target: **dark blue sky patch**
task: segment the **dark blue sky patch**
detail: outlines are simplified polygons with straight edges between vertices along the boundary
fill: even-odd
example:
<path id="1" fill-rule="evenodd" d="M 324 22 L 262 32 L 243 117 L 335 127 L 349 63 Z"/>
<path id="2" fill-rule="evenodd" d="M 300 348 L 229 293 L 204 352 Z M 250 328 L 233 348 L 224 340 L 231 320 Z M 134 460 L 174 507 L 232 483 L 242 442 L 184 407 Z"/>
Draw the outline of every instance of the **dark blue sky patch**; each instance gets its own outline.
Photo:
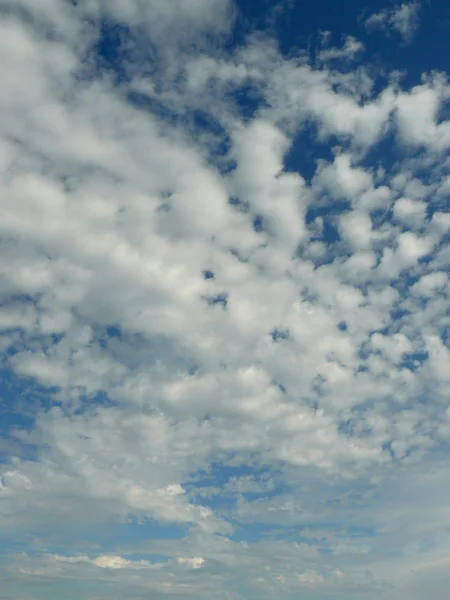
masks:
<path id="1" fill-rule="evenodd" d="M 367 360 L 370 354 L 370 348 L 369 343 L 368 341 L 364 341 L 359 348 L 358 355 L 359 359 L 363 361 Z"/>
<path id="2" fill-rule="evenodd" d="M 384 225 L 391 222 L 393 213 L 392 208 L 378 208 L 371 211 L 370 215 L 372 220 L 372 228 L 375 230 L 380 229 Z"/>
<path id="3" fill-rule="evenodd" d="M 106 327 L 106 331 L 110 339 L 111 338 L 115 338 L 122 337 L 123 334 L 120 325 L 109 325 Z"/>
<path id="4" fill-rule="evenodd" d="M 250 206 L 248 202 L 244 201 L 239 198 L 235 196 L 231 196 L 228 200 L 229 205 L 230 205 L 238 211 L 244 213 L 248 213 L 250 209 Z"/>
<path id="5" fill-rule="evenodd" d="M 289 330 L 285 329 L 280 329 L 276 328 L 272 330 L 271 335 L 273 341 L 276 342 L 282 341 L 284 340 L 288 340 L 290 336 L 290 334 Z"/>
<path id="6" fill-rule="evenodd" d="M 425 199 L 426 203 L 426 213 L 428 219 L 432 219 L 433 215 L 437 212 L 448 212 L 450 207 L 450 193 L 441 194 L 440 195 L 434 194 L 429 197 Z"/>
<path id="7" fill-rule="evenodd" d="M 306 123 L 297 133 L 293 139 L 291 146 L 284 158 L 284 171 L 299 173 L 307 182 L 311 182 L 317 170 L 317 163 L 320 158 L 329 162 L 333 162 L 334 158 L 332 146 L 339 141 L 335 138 L 328 139 L 326 143 L 322 142 L 317 139 L 317 133 L 315 124 L 311 123 Z"/>
<path id="8" fill-rule="evenodd" d="M 421 83 L 422 73 L 433 69 L 449 73 L 448 63 L 446 59 L 450 26 L 450 7 L 444 2 L 425 2 L 421 4 L 419 26 L 410 44 L 403 44 L 398 32 L 391 31 L 387 36 L 385 31 L 367 32 L 364 23 L 370 15 L 384 9 L 391 10 L 399 5 L 374 0 L 370 0 L 363 5 L 357 0 L 344 0 L 338 3 L 333 0 L 322 0 L 303 2 L 292 2 L 272 0 L 237 0 L 239 16 L 235 30 L 237 35 L 232 39 L 235 45 L 242 44 L 249 31 L 268 31 L 276 34 L 281 52 L 286 56 L 292 56 L 295 50 L 309 48 L 314 55 L 323 48 L 323 43 L 317 33 L 321 31 L 331 31 L 330 46 L 342 46 L 345 36 L 352 36 L 362 41 L 365 47 L 365 56 L 371 56 L 371 63 L 378 63 L 381 72 L 387 73 L 397 70 L 406 71 L 403 80 L 403 85 L 408 87 Z"/>
<path id="9" fill-rule="evenodd" d="M 441 332 L 440 331 L 440 336 L 443 343 L 448 347 L 450 347 L 450 332 L 449 328 L 443 328 Z"/>
<path id="10" fill-rule="evenodd" d="M 254 86 L 249 84 L 250 85 L 244 85 L 233 91 L 230 95 L 233 100 L 239 109 L 239 111 L 243 118 L 248 121 L 252 119 L 265 103 L 262 95 L 259 89 Z"/>
<path id="11" fill-rule="evenodd" d="M 249 261 L 249 259 L 242 253 L 238 250 L 234 248 L 230 248 L 229 253 L 233 256 L 240 262 L 243 263 L 248 263 Z"/>
<path id="12" fill-rule="evenodd" d="M 121 24 L 106 20 L 100 23 L 99 30 L 99 38 L 94 50 L 99 62 L 99 67 L 105 68 L 109 71 L 114 72 L 118 81 L 128 81 L 128 78 L 124 68 L 123 68 L 126 57 L 126 41 L 131 35 L 129 28 Z"/>
<path id="13" fill-rule="evenodd" d="M 390 316 L 391 316 L 392 323 L 395 323 L 395 321 L 400 320 L 409 315 L 410 314 L 408 310 L 399 306 L 394 308 L 391 312 Z M 390 330 L 386 331 L 389 332 Z"/>
<path id="14" fill-rule="evenodd" d="M 440 248 L 446 247 L 447 245 L 446 241 L 445 239 L 441 239 L 441 243 L 435 248 L 433 248 L 425 255 L 419 258 L 417 261 L 419 265 L 428 265 L 432 264 L 435 258 L 436 251 Z"/>
<path id="15" fill-rule="evenodd" d="M 321 206 L 310 206 L 307 211 L 306 218 L 306 224 L 312 226 L 313 235 L 312 236 L 313 241 L 323 242 L 325 245 L 336 244 L 341 241 L 341 239 L 338 228 L 338 217 L 346 212 L 346 205 L 342 203 L 338 203 L 329 210 Z M 337 254 L 333 254 L 333 262 L 337 255 Z M 320 220 L 320 227 L 316 226 Z"/>
<path id="16" fill-rule="evenodd" d="M 236 11 L 234 16 L 236 16 L 232 32 L 225 40 L 224 49 L 231 53 L 238 48 L 244 46 L 247 41 L 249 36 L 258 32 L 263 32 L 267 30 L 267 15 L 266 11 L 267 3 L 265 7 L 266 0 L 238 0 L 235 4 Z M 269 0 L 269 4 L 273 1 Z"/>
<path id="17" fill-rule="evenodd" d="M 338 323 L 338 329 L 343 332 L 347 331 L 348 329 L 348 324 L 344 321 L 342 321 Z"/>
<path id="18" fill-rule="evenodd" d="M 300 291 L 300 296 L 302 300 L 302 301 L 311 303 L 312 304 L 316 303 L 318 300 L 318 296 L 306 286 L 307 287 L 303 287 Z"/>
<path id="19" fill-rule="evenodd" d="M 380 139 L 375 145 L 371 146 L 359 162 L 358 165 L 365 169 L 369 169 L 374 172 L 379 168 L 385 169 L 385 176 L 386 180 L 396 169 L 400 160 L 404 158 L 404 151 L 399 148 L 397 143 L 395 130 L 389 129 Z M 383 82 L 383 89 L 387 83 Z"/>
<path id="20" fill-rule="evenodd" d="M 284 394 L 287 392 L 287 389 L 283 384 L 276 380 L 275 379 L 272 383 L 272 385 L 274 385 L 276 387 Z"/>
<path id="21" fill-rule="evenodd" d="M 189 115 L 190 119 L 197 130 L 202 131 L 207 131 L 212 134 L 219 136 L 223 136 L 226 135 L 226 131 L 210 114 L 203 110 L 193 110 Z"/>
<path id="22" fill-rule="evenodd" d="M 265 218 L 261 215 L 255 215 L 253 219 L 253 228 L 255 232 L 260 233 L 264 231 L 264 227 L 263 223 Z"/>
<path id="23" fill-rule="evenodd" d="M 341 239 L 337 225 L 335 219 L 327 217 L 323 218 L 323 242 L 326 244 L 332 244 L 340 241 Z"/>
<path id="24" fill-rule="evenodd" d="M 0 307 L 8 306 L 15 304 L 30 304 L 35 305 L 39 302 L 43 294 L 37 293 L 32 295 L 30 294 L 13 294 L 6 297 L 4 296 L 0 296 Z"/>
<path id="25" fill-rule="evenodd" d="M 409 292 L 409 290 L 413 285 L 419 281 L 421 274 L 416 274 L 410 270 L 404 270 L 395 280 L 392 285 L 400 294 L 401 298 L 406 298 Z"/>
<path id="26" fill-rule="evenodd" d="M 403 359 L 399 365 L 399 368 L 406 368 L 414 372 L 421 368 L 425 363 L 428 360 L 429 356 L 428 352 L 415 352 L 413 353 L 406 353 L 403 355 Z"/>
<path id="27" fill-rule="evenodd" d="M 203 271 L 203 276 L 205 280 L 210 280 L 215 278 L 215 275 L 213 271 L 208 269 L 207 269 Z"/>
<path id="28" fill-rule="evenodd" d="M 14 433 L 17 430 L 26 432 L 31 431 L 35 428 L 37 416 L 41 413 L 49 410 L 55 403 L 53 396 L 57 388 L 45 388 L 39 385 L 32 380 L 17 376 L 9 369 L 3 367 L 0 371 L 0 438 L 4 443 L 4 448 L 0 447 L 0 461 L 7 461 L 12 454 L 9 450 L 14 450 L 18 455 L 29 460 L 34 460 L 37 452 L 35 444 L 20 440 Z"/>
<path id="29" fill-rule="evenodd" d="M 99 345 L 103 348 L 107 348 L 110 340 L 117 338 L 121 338 L 123 334 L 120 325 L 108 325 L 104 328 L 100 329 L 97 333 L 97 338 Z"/>
<path id="30" fill-rule="evenodd" d="M 127 93 L 127 99 L 129 103 L 137 109 L 147 111 L 151 113 L 168 124 L 175 125 L 179 122 L 181 124 L 181 119 L 177 112 L 171 109 L 165 104 L 158 99 L 142 92 L 131 91 Z"/>
<path id="31" fill-rule="evenodd" d="M 150 39 L 146 36 L 140 33 L 138 29 L 131 30 L 128 26 L 105 18 L 96 24 L 98 29 L 98 37 L 91 54 L 89 68 L 91 78 L 100 77 L 107 74 L 116 86 L 124 86 L 131 82 L 136 73 L 142 75 L 146 72 L 152 73 L 156 64 L 156 51 Z"/>
<path id="32" fill-rule="evenodd" d="M 204 296 L 203 298 L 207 303 L 210 306 L 221 306 L 224 310 L 227 308 L 228 300 L 228 294 L 226 293 L 222 293 L 212 296 Z"/>
<path id="33" fill-rule="evenodd" d="M 319 217 L 325 218 L 329 218 L 343 214 L 351 209 L 351 204 L 346 201 L 330 201 L 323 199 L 321 201 L 317 201 L 310 205 L 306 213 L 305 220 L 306 224 L 310 225 L 313 221 Z"/>

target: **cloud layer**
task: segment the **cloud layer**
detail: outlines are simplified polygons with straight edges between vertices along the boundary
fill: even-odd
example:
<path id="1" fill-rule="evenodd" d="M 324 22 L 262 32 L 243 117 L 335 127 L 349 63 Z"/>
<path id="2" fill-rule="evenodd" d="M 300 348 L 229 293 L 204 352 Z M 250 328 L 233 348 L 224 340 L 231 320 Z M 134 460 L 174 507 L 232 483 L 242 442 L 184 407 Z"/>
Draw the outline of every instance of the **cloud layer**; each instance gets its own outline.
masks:
<path id="1" fill-rule="evenodd" d="M 430 586 L 437 599 L 447 576 L 450 520 L 445 473 L 450 430 L 448 209 L 450 125 L 444 115 L 450 87 L 443 73 L 425 74 L 421 83 L 407 88 L 396 75 L 378 81 L 369 64 L 351 62 L 364 46 L 350 37 L 339 47 L 323 44 L 315 59 L 306 54 L 287 58 L 267 34 L 250 34 L 241 45 L 227 43 L 238 11 L 225 0 L 202 0 L 64 3 L 48 0 L 44 11 L 29 0 L 19 0 L 4 9 L 0 23 L 0 67 L 5 90 L 0 97 L 1 240 L 0 244 L 2 408 L 6 415 L 0 470 L 0 515 L 4 598 L 47 598 L 50 589 L 66 598 L 224 598 L 233 599 L 306 597 L 419 598 Z M 398 11 L 388 19 L 400 24 Z"/>

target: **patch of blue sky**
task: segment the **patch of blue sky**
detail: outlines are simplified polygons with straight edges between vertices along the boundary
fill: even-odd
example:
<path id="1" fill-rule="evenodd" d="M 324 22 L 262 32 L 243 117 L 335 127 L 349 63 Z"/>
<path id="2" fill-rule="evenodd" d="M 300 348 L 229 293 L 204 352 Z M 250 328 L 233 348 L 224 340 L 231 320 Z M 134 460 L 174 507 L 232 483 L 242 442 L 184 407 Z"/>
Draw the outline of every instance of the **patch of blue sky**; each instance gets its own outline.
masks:
<path id="1" fill-rule="evenodd" d="M 117 86 L 130 81 L 131 75 L 127 67 L 132 60 L 132 56 L 127 54 L 127 50 L 133 37 L 130 28 L 118 22 L 109 19 L 104 20 L 100 23 L 99 32 L 92 54 L 95 70 L 97 74 L 102 73 L 110 75 Z"/>
<path id="2" fill-rule="evenodd" d="M 263 30 L 272 22 L 282 52 L 287 56 L 291 55 L 294 49 L 308 47 L 312 42 L 321 43 L 317 32 L 331 32 L 331 45 L 337 46 L 342 40 L 342 36 L 353 36 L 364 43 L 366 56 L 372 57 L 372 63 L 378 64 L 381 72 L 401 71 L 404 76 L 404 85 L 408 86 L 420 84 L 423 73 L 434 69 L 444 72 L 448 71 L 448 63 L 446 57 L 448 38 L 448 22 L 450 18 L 450 9 L 444 2 L 422 3 L 420 14 L 420 24 L 410 44 L 399 43 L 399 37 L 396 33 L 386 36 L 383 31 L 368 33 L 363 24 L 370 15 L 385 7 L 381 2 L 368 2 L 364 5 L 354 0 L 345 0 L 338 4 L 332 0 L 321 0 L 319 6 L 313 2 L 303 3 L 274 0 L 237 0 L 238 9 L 246 22 Z"/>
<path id="3" fill-rule="evenodd" d="M 205 295 L 203 298 L 207 304 L 207 305 L 212 307 L 219 306 L 223 308 L 224 310 L 227 308 L 228 300 L 228 294 L 225 292 L 214 295 Z"/>
<path id="4" fill-rule="evenodd" d="M 253 458 L 256 462 L 251 461 L 246 465 L 233 466 L 232 462 L 232 457 L 227 457 L 231 460 L 223 461 L 215 461 L 211 462 L 207 469 L 203 469 L 191 474 L 189 481 L 191 485 L 196 485 L 200 482 L 206 481 L 213 484 L 221 487 L 232 478 L 251 476 L 259 477 L 266 476 L 271 472 L 268 467 L 258 462 L 258 456 L 254 454 Z"/>
<path id="5" fill-rule="evenodd" d="M 268 492 L 267 483 L 268 479 L 276 481 L 279 477 L 279 473 L 273 464 L 266 464 L 260 455 L 252 455 L 246 464 L 233 465 L 233 457 L 229 457 L 225 460 L 212 462 L 207 469 L 200 470 L 191 474 L 185 485 L 194 492 L 197 488 L 208 490 L 208 487 L 232 494 L 237 493 L 262 495 Z M 245 487 L 240 489 L 239 484 L 241 482 L 246 483 L 249 482 L 255 486 L 261 485 L 261 491 L 241 491 L 246 489 Z M 283 487 L 278 484 L 274 486 L 274 491 L 284 489 Z"/>
<path id="6" fill-rule="evenodd" d="M 25 437 L 16 435 L 17 432 L 28 432 L 34 430 L 37 416 L 42 411 L 48 410 L 53 404 L 52 394 L 57 390 L 53 388 L 44 388 L 31 379 L 27 380 L 17 375 L 9 368 L 3 367 L 0 371 L 0 462 L 9 463 L 11 456 L 17 454 L 22 458 L 28 460 L 36 460 L 38 450 L 35 444 L 27 442 Z"/>
<path id="7" fill-rule="evenodd" d="M 339 140 L 333 136 L 325 141 L 317 139 L 317 135 L 316 126 L 311 123 L 307 123 L 293 136 L 292 143 L 284 158 L 284 170 L 287 172 L 299 173 L 306 181 L 310 185 L 316 173 L 317 167 L 320 160 L 325 160 L 331 163 L 334 158 L 332 148 L 339 144 Z"/>
<path id="8" fill-rule="evenodd" d="M 275 342 L 279 342 L 283 340 L 288 340 L 290 335 L 290 333 L 288 329 L 280 329 L 276 328 L 271 331 L 272 340 Z"/>

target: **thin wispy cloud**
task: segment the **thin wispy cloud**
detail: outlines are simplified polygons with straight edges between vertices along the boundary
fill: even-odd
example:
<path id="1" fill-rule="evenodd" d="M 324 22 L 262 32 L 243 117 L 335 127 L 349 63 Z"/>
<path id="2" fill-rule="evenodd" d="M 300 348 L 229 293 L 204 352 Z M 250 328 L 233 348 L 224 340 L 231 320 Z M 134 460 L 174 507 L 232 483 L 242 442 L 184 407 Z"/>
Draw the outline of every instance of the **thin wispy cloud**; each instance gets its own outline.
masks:
<path id="1" fill-rule="evenodd" d="M 421 4 L 417 1 L 402 3 L 397 6 L 391 8 L 387 8 L 372 14 L 365 22 L 366 28 L 370 31 L 379 29 L 388 32 L 394 31 L 400 35 L 405 42 L 410 42 L 413 38 L 420 24 L 420 16 Z"/>

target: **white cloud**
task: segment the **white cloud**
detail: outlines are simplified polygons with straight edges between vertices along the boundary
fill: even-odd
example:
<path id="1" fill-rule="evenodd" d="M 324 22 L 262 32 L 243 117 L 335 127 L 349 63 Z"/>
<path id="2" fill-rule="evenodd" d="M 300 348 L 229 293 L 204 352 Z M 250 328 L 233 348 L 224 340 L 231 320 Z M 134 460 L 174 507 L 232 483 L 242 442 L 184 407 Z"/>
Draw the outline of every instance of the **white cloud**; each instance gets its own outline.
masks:
<path id="1" fill-rule="evenodd" d="M 394 209 L 394 217 L 400 222 L 407 226 L 415 228 L 420 228 L 423 226 L 426 215 L 426 204 L 423 202 L 406 198 L 400 198 L 395 202 Z"/>
<path id="2" fill-rule="evenodd" d="M 125 4 L 119 0 L 106 1 L 102 0 L 80 0 L 76 6 L 76 10 L 97 19 L 102 17 L 111 18 L 121 24 L 125 24 L 131 27 L 144 26 L 163 50 L 172 44 L 191 41 L 209 30 L 223 32 L 227 30 L 231 23 L 233 11 L 229 0 L 173 0 L 169 3 L 162 0 L 131 0 Z"/>
<path id="3" fill-rule="evenodd" d="M 419 281 L 412 286 L 411 290 L 413 294 L 430 298 L 437 292 L 443 291 L 448 288 L 449 282 L 448 274 L 441 271 L 436 271 L 423 276 Z"/>
<path id="4" fill-rule="evenodd" d="M 362 194 L 372 186 L 372 177 L 367 171 L 361 168 L 356 168 L 351 165 L 351 156 L 343 154 L 336 157 L 332 164 L 320 166 L 314 181 L 318 186 L 326 191 L 335 199 L 354 200 L 361 197 Z"/>
<path id="5" fill-rule="evenodd" d="M 136 569 L 149 568 L 152 566 L 149 562 L 144 560 L 138 561 L 132 561 L 119 556 L 105 555 L 101 555 L 93 559 L 86 556 L 82 556 L 66 557 L 58 555 L 51 556 L 51 558 L 59 562 L 73 564 L 82 563 L 91 564 L 102 569 Z"/>
<path id="6" fill-rule="evenodd" d="M 426 83 L 415 87 L 409 92 L 399 94 L 396 101 L 396 116 L 400 138 L 405 143 L 414 146 L 426 146 L 439 152 L 445 150 L 450 145 L 450 126 L 448 120 L 437 123 L 439 111 L 443 104 L 449 97 L 449 88 L 445 81 L 440 76 L 429 79 Z"/>
<path id="7" fill-rule="evenodd" d="M 184 557 L 179 557 L 178 559 L 177 557 L 177 562 L 182 565 L 185 565 L 189 567 L 194 569 L 198 569 L 202 567 L 204 563 L 205 562 L 203 558 L 199 557 L 190 558 Z"/>
<path id="8" fill-rule="evenodd" d="M 365 22 L 366 28 L 370 31 L 376 29 L 383 29 L 387 31 L 391 29 L 395 30 L 402 38 L 406 42 L 410 42 L 414 35 L 419 25 L 419 15 L 421 7 L 419 1 L 405 2 L 400 4 L 396 7 L 391 9 L 386 9 L 371 15 Z"/>
<path id="9" fill-rule="evenodd" d="M 269 82 L 265 93 L 269 104 L 273 107 L 269 114 L 280 121 L 287 120 L 291 128 L 295 130 L 299 123 L 305 123 L 310 119 L 316 124 L 320 135 L 319 139 L 327 140 L 330 136 L 336 135 L 345 140 L 350 140 L 357 146 L 368 148 L 377 141 L 386 129 L 395 98 L 390 85 L 377 97 L 363 103 L 359 101 L 371 96 L 370 80 L 358 73 L 348 76 L 342 75 L 326 70 L 314 70 L 308 65 L 296 65 L 292 62 L 266 62 L 269 64 L 261 64 L 260 69 L 273 70 L 273 80 Z"/>
<path id="10" fill-rule="evenodd" d="M 321 575 L 314 571 L 308 571 L 298 575 L 298 578 L 301 583 L 306 585 L 309 586 L 314 586 L 316 585 L 324 582 L 324 579 Z"/>
<path id="11" fill-rule="evenodd" d="M 392 15 L 390 21 L 392 25 L 402 36 L 406 40 L 410 39 L 418 25 L 417 22 L 420 5 L 418 2 L 413 2 L 409 3 L 403 3 Z"/>
<path id="12" fill-rule="evenodd" d="M 369 215 L 365 213 L 357 213 L 355 210 L 340 218 L 339 225 L 340 231 L 343 237 L 355 251 L 369 249 L 371 246 L 371 241 L 372 223 Z"/>
<path id="13" fill-rule="evenodd" d="M 324 62 L 339 59 L 348 59 L 353 60 L 359 54 L 363 51 L 364 47 L 362 43 L 353 37 L 349 36 L 346 40 L 342 48 L 330 48 L 326 47 L 318 52 L 317 59 Z"/>

